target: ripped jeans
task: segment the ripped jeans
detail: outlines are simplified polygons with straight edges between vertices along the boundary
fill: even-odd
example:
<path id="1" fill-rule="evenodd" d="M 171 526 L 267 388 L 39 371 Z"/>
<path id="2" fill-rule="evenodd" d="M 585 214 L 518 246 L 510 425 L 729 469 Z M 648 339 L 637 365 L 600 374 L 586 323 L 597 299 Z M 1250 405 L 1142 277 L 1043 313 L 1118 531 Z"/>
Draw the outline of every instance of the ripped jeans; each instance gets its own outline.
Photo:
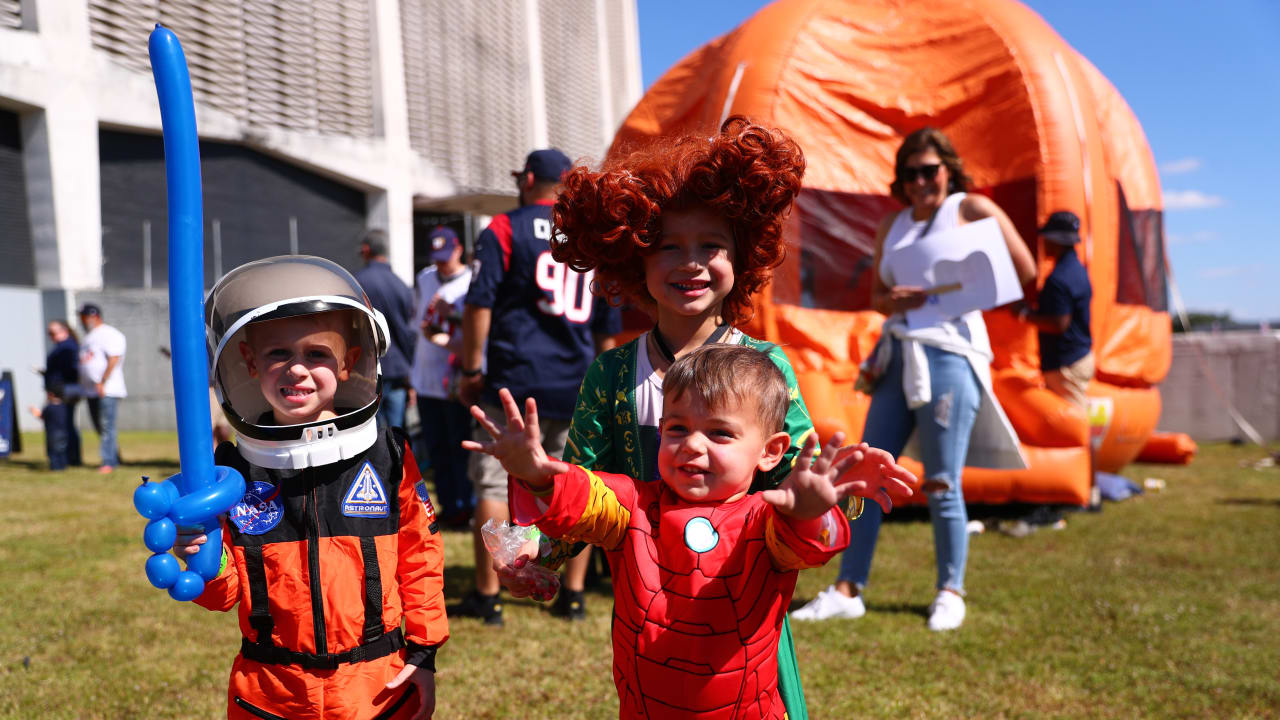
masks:
<path id="1" fill-rule="evenodd" d="M 967 512 L 962 493 L 961 478 L 971 433 L 980 403 L 982 390 L 967 357 L 925 345 L 932 393 L 930 402 L 914 410 L 909 410 L 903 390 L 903 365 L 901 344 L 896 338 L 892 361 L 874 390 L 862 440 L 898 457 L 913 430 L 918 431 L 917 439 L 925 474 L 923 483 L 940 482 L 947 487 L 926 494 L 932 520 L 937 568 L 937 590 L 950 589 L 962 594 L 968 547 Z M 850 582 L 861 590 L 867 583 L 883 512 L 876 502 L 867 501 L 863 515 L 851 524 L 852 540 L 842 557 L 838 580 Z"/>

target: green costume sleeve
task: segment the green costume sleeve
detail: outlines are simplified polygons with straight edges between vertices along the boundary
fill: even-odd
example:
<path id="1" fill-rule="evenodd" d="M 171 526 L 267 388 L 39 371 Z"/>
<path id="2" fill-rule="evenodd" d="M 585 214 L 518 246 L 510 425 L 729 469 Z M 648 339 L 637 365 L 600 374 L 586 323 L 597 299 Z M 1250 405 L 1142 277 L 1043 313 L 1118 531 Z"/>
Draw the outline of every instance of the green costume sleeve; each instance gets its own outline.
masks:
<path id="1" fill-rule="evenodd" d="M 619 458 L 619 451 L 615 448 L 616 428 L 614 387 L 621 356 L 626 356 L 621 347 L 606 352 L 597 357 L 588 370 L 580 387 L 562 459 L 566 462 L 594 470 L 614 472 Z M 538 563 L 556 570 L 568 559 L 579 553 L 584 545 L 548 538 L 551 542 L 550 551 L 540 559 Z"/>
<path id="2" fill-rule="evenodd" d="M 790 397 L 790 402 L 784 421 L 784 431 L 791 436 L 791 445 L 785 453 L 782 461 L 772 470 L 767 473 L 759 473 L 753 483 L 751 492 L 776 487 L 788 476 L 808 434 L 814 430 L 811 418 L 799 390 L 795 375 L 789 360 L 781 348 L 774 344 L 763 342 L 744 336 L 742 343 L 765 352 L 780 370 L 786 381 Z"/>
<path id="3" fill-rule="evenodd" d="M 610 430 L 612 402 L 608 396 L 609 388 L 606 355 L 601 355 L 591 365 L 580 387 L 562 459 L 566 462 L 592 469 L 602 469 L 610 466 L 613 454 L 613 435 Z"/>

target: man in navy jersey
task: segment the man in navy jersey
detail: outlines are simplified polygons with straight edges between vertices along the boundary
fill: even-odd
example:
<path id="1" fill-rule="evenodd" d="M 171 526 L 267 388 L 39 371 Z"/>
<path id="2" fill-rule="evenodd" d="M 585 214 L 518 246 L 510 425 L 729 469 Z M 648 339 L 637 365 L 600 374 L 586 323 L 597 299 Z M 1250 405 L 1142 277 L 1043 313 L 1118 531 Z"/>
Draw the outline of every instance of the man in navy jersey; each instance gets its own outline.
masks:
<path id="1" fill-rule="evenodd" d="M 611 336 L 621 331 L 620 313 L 590 291 L 593 273 L 579 274 L 553 259 L 549 248 L 552 235 L 551 210 L 561 177 L 572 167 L 568 158 L 555 148 L 530 152 L 522 169 L 513 173 L 521 207 L 496 217 L 477 239 L 473 275 L 464 307 L 462 364 L 459 394 L 464 405 L 479 403 L 491 417 L 506 417 L 499 405 L 497 391 L 505 386 L 522 406 L 532 396 L 537 402 L 544 447 L 551 457 L 561 458 L 579 386 L 596 354 L 612 346 Z M 483 544 L 480 527 L 489 519 L 508 520 L 507 474 L 493 457 L 473 452 L 468 471 L 475 490 L 474 550 L 476 559 L 476 590 L 450 611 L 455 615 L 479 617 L 490 625 L 502 625 L 500 585 Z M 563 612 L 571 618 L 582 618 L 582 582 L 589 557 L 587 550 L 567 566 L 562 597 L 570 599 Z M 482 429 L 476 439 L 489 440 Z"/>

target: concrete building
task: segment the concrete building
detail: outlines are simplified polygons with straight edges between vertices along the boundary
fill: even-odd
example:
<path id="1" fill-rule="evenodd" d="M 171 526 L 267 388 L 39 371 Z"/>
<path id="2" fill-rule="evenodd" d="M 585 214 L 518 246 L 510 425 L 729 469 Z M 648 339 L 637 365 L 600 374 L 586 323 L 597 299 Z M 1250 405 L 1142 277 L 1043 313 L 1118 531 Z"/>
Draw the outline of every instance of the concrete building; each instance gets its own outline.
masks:
<path id="1" fill-rule="evenodd" d="M 515 204 L 510 173 L 533 147 L 557 146 L 576 159 L 598 160 L 641 91 L 635 0 L 0 0 L 0 305 L 9 321 L 0 352 L 0 369 L 13 369 L 20 403 L 39 403 L 44 322 L 70 317 L 81 301 L 101 303 L 107 322 L 125 331 L 130 343 L 125 372 L 131 398 L 121 406 L 121 428 L 172 428 L 172 391 L 167 361 L 166 226 L 160 120 L 147 55 L 147 36 L 157 21 L 173 29 L 183 42 L 192 77 L 202 149 L 207 284 L 246 260 L 290 252 L 322 255 L 355 269 L 357 240 L 364 228 L 381 227 L 390 235 L 392 268 L 408 282 L 426 259 L 414 235 L 444 221 L 472 240 L 489 216 Z M 34 420 L 24 417 L 23 429 L 37 429 Z"/>

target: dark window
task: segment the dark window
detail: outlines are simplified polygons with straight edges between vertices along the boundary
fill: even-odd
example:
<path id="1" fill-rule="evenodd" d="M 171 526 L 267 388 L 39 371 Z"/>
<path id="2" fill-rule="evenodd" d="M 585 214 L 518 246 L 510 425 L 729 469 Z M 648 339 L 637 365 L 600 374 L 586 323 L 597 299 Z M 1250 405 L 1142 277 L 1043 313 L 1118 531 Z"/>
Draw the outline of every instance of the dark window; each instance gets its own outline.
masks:
<path id="1" fill-rule="evenodd" d="M 801 190 L 785 229 L 788 246 L 788 261 L 775 271 L 773 290 L 775 302 L 813 308 L 851 311 L 869 309 L 872 278 L 873 242 L 879 219 L 897 207 L 896 202 L 885 196 L 807 189 Z"/>
<path id="2" fill-rule="evenodd" d="M 1168 312 L 1168 295 L 1164 248 L 1162 211 L 1154 209 L 1134 210 L 1129 207 L 1122 186 L 1117 182 L 1119 216 L 1116 302 L 1121 304 L 1144 305 L 1158 312 Z"/>
<path id="3" fill-rule="evenodd" d="M 30 286 L 35 285 L 34 259 L 19 117 L 16 113 L 0 110 L 0 284 Z"/>
<path id="4" fill-rule="evenodd" d="M 239 145 L 202 141 L 200 145 L 202 171 L 205 284 L 211 287 L 219 267 L 223 273 L 252 260 L 296 252 L 325 257 L 353 270 L 361 266 L 357 248 L 365 226 L 366 193 Z M 145 238 L 147 226 L 150 234 L 150 280 L 153 287 L 167 287 L 167 212 L 162 140 L 161 136 L 100 130 L 104 286 L 111 287 L 144 287 L 147 279 Z"/>

